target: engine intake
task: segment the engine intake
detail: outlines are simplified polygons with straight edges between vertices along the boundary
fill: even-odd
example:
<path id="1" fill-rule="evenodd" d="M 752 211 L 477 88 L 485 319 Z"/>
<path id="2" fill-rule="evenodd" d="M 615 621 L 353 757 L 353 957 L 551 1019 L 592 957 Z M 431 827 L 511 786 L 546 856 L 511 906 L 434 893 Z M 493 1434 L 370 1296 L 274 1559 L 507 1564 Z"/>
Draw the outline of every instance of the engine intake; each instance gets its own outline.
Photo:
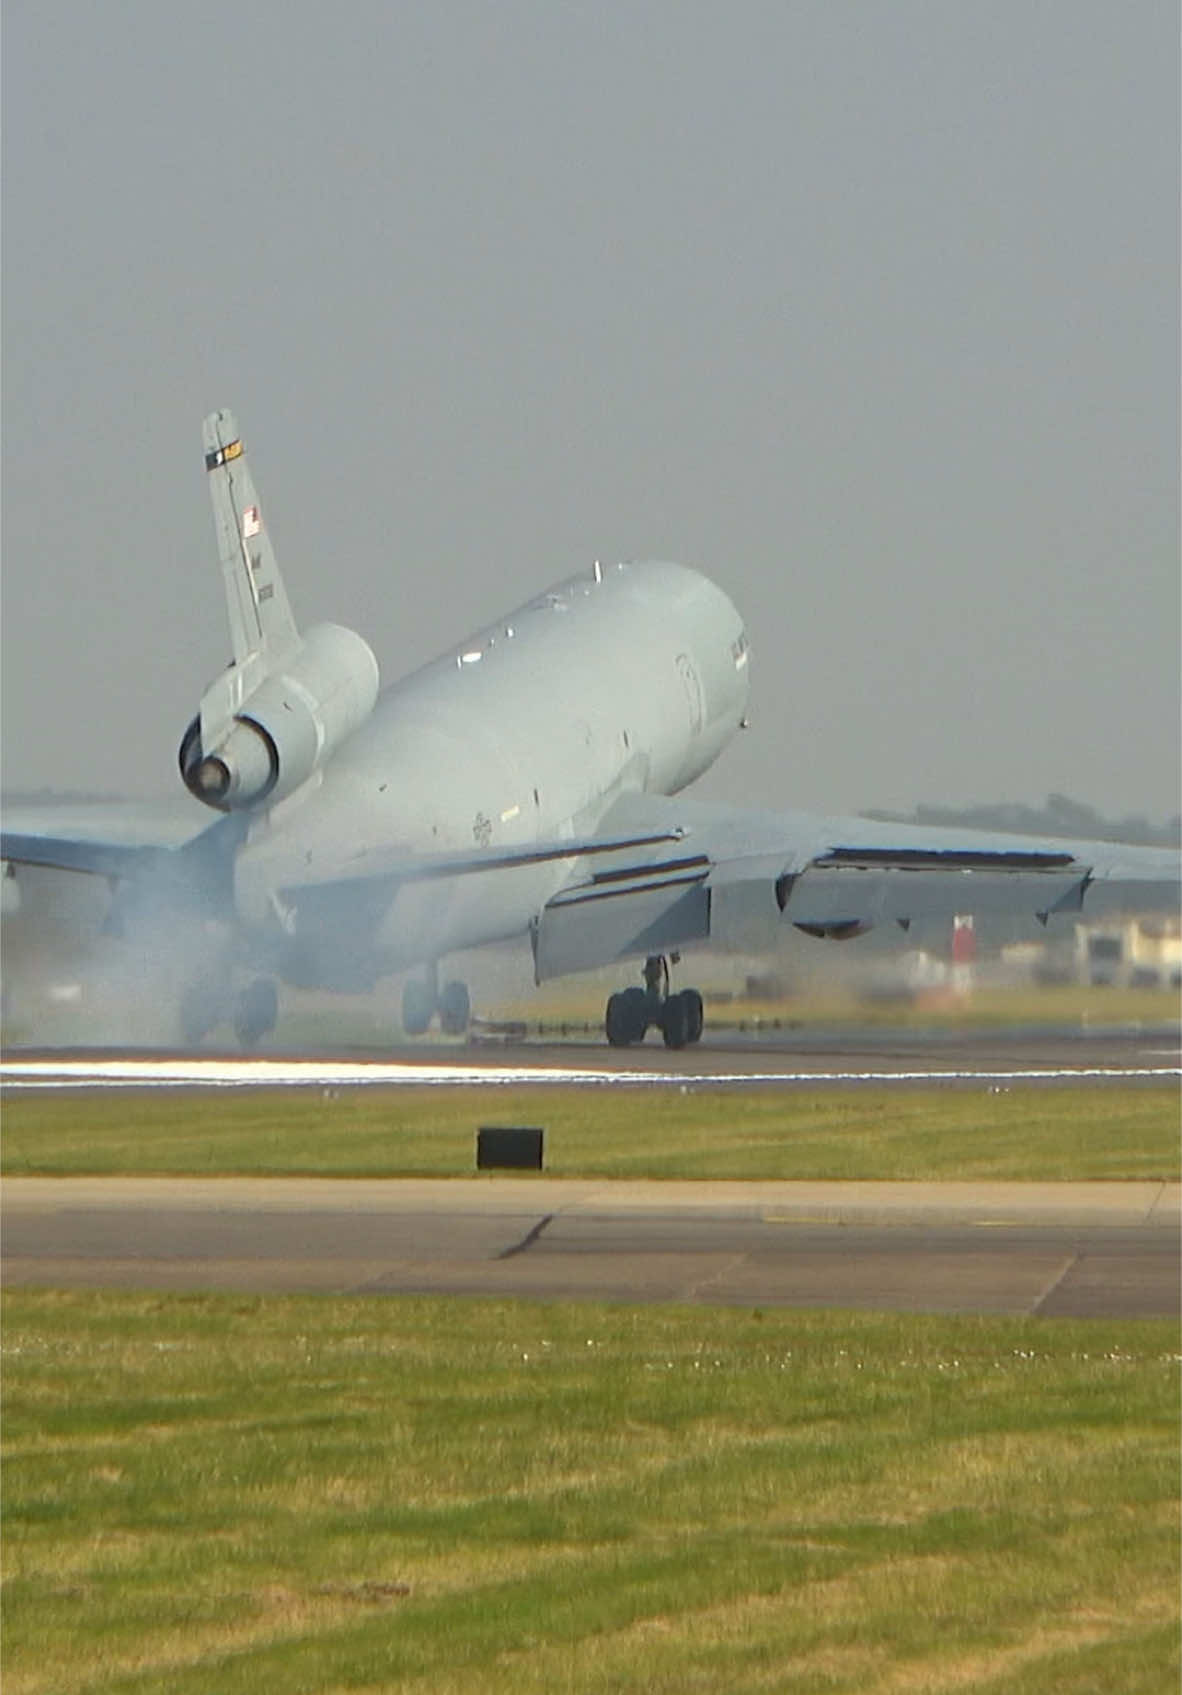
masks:
<path id="1" fill-rule="evenodd" d="M 182 778 L 190 792 L 203 803 L 222 811 L 246 810 L 278 801 L 302 785 L 370 714 L 378 696 L 378 666 L 370 647 L 358 634 L 341 626 L 326 624 L 311 628 L 292 657 L 246 696 L 229 725 L 212 747 L 203 745 L 200 716 L 194 719 L 185 733 L 178 755 Z"/>

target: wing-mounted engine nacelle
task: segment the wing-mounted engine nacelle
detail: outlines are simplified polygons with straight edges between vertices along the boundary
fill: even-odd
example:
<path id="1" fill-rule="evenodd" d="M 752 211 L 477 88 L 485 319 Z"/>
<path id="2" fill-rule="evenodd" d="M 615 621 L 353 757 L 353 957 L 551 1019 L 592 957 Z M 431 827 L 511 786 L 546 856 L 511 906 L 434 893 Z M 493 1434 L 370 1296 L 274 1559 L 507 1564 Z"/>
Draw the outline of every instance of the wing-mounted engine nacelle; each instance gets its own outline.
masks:
<path id="1" fill-rule="evenodd" d="M 180 745 L 179 762 L 184 784 L 195 797 L 220 811 L 237 811 L 277 802 L 307 781 L 341 743 L 368 718 L 376 701 L 379 682 L 377 661 L 365 640 L 347 628 L 325 623 L 309 630 L 293 655 L 245 696 L 227 727 L 210 748 L 203 745 L 200 716 L 192 721 Z"/>

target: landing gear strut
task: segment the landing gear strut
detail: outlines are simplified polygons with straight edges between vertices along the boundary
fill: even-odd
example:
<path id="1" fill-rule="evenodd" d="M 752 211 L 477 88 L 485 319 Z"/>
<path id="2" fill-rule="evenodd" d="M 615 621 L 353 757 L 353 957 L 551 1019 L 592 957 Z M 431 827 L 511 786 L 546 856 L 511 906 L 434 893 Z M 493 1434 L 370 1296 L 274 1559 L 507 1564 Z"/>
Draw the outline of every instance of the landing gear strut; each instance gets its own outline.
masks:
<path id="1" fill-rule="evenodd" d="M 438 1013 L 441 1029 L 447 1035 L 461 1035 L 466 1032 L 470 1019 L 470 996 L 466 984 L 457 980 L 449 981 L 440 991 L 436 971 L 433 966 L 425 978 L 411 978 L 404 984 L 402 1003 L 402 1021 L 404 1032 L 409 1036 L 419 1036 L 426 1033 L 434 1016 Z"/>
<path id="2" fill-rule="evenodd" d="M 651 1025 L 660 1029 L 666 1046 L 677 1049 L 700 1041 L 703 1025 L 703 1005 L 701 993 L 692 988 L 670 993 L 669 962 L 664 955 L 647 957 L 644 968 L 644 988 L 632 987 L 612 995 L 606 1004 L 605 1031 L 609 1044 L 618 1048 L 642 1042 Z M 673 954 L 672 963 L 677 964 L 680 956 Z"/>

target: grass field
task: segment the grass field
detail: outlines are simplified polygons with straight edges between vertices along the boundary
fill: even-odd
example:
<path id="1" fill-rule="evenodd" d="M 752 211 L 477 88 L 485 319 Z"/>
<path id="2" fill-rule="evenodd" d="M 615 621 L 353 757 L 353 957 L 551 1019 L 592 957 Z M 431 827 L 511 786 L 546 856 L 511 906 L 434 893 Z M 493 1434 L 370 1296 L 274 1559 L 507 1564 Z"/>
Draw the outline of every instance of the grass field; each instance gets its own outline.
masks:
<path id="1" fill-rule="evenodd" d="M 471 1174 L 476 1131 L 481 1122 L 545 1126 L 547 1169 L 555 1175 L 700 1178 L 1039 1179 L 1137 1179 L 1178 1177 L 1178 1102 L 1175 1088 L 1015 1088 L 1009 1091 L 920 1089 L 784 1091 L 594 1091 L 530 1089 L 341 1090 L 325 1097 L 308 1090 L 223 1092 L 135 1091 L 89 1095 L 14 1093 L 4 1103 L 4 1174 L 150 1173 Z"/>
<path id="2" fill-rule="evenodd" d="M 1178 1686 L 1178 1332 L 1173 1324 L 944 1319 L 416 1300 L 329 1300 L 12 1292 L 4 1299 L 5 1695 L 331 1695 L 335 1692 L 787 1691 L 893 1695 L 911 1690 L 1060 1695 L 1170 1695 Z"/>
<path id="3" fill-rule="evenodd" d="M 1178 1330 L 1173 1322 L 1072 1322 L 442 1300 L 278 1298 L 13 1291 L 3 1298 L 4 1695 L 361 1695 L 633 1691 L 823 1695 L 1158 1695 L 1179 1687 Z M 1178 1100 L 1172 1088 L 712 1092 L 527 1089 L 10 1095 L 3 1114 L 5 1172 L 471 1174 L 479 1123 L 544 1124 L 549 1170 L 567 1176 L 1158 1178 L 1178 1175 Z"/>

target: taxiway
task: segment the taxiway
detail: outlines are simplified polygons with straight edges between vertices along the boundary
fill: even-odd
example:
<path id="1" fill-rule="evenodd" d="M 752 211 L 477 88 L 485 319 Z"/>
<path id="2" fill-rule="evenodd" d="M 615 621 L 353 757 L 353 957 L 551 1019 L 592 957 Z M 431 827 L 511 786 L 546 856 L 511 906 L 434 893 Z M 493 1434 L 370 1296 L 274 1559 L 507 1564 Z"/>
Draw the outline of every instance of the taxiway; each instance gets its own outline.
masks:
<path id="1" fill-rule="evenodd" d="M 2 1186 L 3 1270 L 5 1284 L 364 1294 L 440 1293 L 728 1304 L 1090 1316 L 1173 1316 L 1179 1309 L 1182 1186 L 1175 1184 L 601 1182 L 502 1176 L 453 1180 L 11 1178 Z"/>

